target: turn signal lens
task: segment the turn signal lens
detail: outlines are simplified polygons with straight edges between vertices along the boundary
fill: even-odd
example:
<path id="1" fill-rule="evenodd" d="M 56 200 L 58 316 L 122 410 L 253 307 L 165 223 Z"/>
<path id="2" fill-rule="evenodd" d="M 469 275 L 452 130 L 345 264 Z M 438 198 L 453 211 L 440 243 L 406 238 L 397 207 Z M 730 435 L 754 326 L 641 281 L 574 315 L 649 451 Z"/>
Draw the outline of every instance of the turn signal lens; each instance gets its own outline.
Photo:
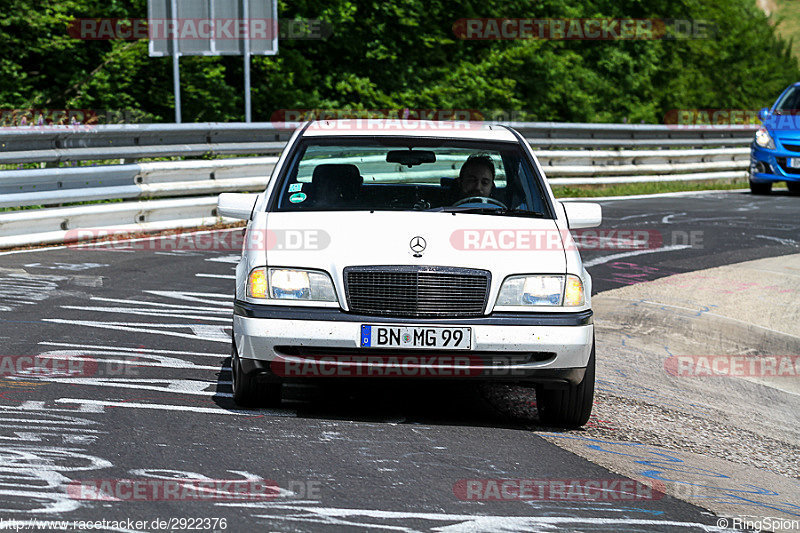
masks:
<path id="1" fill-rule="evenodd" d="M 250 297 L 257 298 L 268 298 L 268 285 L 266 272 L 264 268 L 255 268 L 250 274 L 248 282 L 248 293 Z"/>
<path id="2" fill-rule="evenodd" d="M 572 275 L 568 275 L 566 279 L 564 302 L 563 306 L 571 306 L 575 307 L 584 305 L 585 302 L 583 285 L 579 277 Z"/>

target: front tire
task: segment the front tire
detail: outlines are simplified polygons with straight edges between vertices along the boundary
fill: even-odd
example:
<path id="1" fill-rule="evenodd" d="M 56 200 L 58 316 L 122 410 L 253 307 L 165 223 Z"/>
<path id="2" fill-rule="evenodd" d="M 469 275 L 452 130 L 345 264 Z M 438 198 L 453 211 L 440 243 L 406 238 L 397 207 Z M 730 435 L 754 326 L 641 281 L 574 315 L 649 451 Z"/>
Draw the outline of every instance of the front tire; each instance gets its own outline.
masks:
<path id="1" fill-rule="evenodd" d="M 752 194 L 757 195 L 767 195 L 771 193 L 772 186 L 772 182 L 756 182 L 750 181 L 749 183 L 750 189 Z"/>
<path id="2" fill-rule="evenodd" d="M 238 350 L 232 345 L 231 366 L 233 397 L 234 402 L 239 406 L 246 407 L 276 407 L 280 405 L 281 399 L 281 383 L 268 383 L 260 382 L 256 374 L 246 374 L 243 370 L 241 360 L 238 355 Z"/>
<path id="3" fill-rule="evenodd" d="M 544 424 L 557 427 L 572 428 L 580 427 L 586 424 L 590 417 L 593 405 L 595 381 L 595 344 L 593 339 L 591 352 L 583 380 L 577 385 L 570 385 L 566 388 L 558 389 L 546 389 L 540 386 L 536 390 L 536 401 L 540 421 Z"/>

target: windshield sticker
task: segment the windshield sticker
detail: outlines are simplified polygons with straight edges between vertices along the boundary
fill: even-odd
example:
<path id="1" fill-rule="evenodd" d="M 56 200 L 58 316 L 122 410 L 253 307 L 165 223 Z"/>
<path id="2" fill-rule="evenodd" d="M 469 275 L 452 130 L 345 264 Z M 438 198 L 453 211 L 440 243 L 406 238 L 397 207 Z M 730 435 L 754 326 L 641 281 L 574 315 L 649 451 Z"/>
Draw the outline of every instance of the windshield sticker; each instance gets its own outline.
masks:
<path id="1" fill-rule="evenodd" d="M 300 193 L 293 194 L 289 199 L 290 203 L 300 203 L 306 200 L 308 196 L 304 193 L 300 192 Z"/>
<path id="2" fill-rule="evenodd" d="M 289 187 L 288 192 L 292 193 L 296 192 L 300 192 L 302 190 L 303 184 L 301 183 L 294 183 L 289 185 Z"/>

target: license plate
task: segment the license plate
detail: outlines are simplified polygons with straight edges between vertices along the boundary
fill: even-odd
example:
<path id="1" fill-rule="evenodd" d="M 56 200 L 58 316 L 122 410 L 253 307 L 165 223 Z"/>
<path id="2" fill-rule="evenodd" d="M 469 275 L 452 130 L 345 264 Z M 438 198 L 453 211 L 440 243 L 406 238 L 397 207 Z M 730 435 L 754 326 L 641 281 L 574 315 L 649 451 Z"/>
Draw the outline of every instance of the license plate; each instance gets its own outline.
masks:
<path id="1" fill-rule="evenodd" d="M 800 168 L 800 158 L 788 158 L 787 161 L 787 166 L 791 168 Z"/>
<path id="2" fill-rule="evenodd" d="M 382 325 L 361 325 L 360 347 L 372 348 L 439 349 L 469 350 L 471 346 L 471 328 L 465 327 L 417 327 Z"/>

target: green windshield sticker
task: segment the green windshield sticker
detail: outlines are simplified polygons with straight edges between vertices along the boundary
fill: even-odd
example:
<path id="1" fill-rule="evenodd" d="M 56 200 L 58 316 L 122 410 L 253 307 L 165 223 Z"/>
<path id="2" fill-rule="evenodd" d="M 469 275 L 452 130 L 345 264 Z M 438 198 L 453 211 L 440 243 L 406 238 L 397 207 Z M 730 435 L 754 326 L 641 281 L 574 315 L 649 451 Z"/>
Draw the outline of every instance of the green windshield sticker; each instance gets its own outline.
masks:
<path id="1" fill-rule="evenodd" d="M 307 199 L 307 195 L 306 194 L 301 192 L 302 193 L 297 193 L 290 196 L 289 201 L 292 203 L 300 203 L 306 200 Z"/>
<path id="2" fill-rule="evenodd" d="M 302 190 L 303 184 L 301 183 L 294 183 L 289 185 L 289 189 L 288 190 L 290 193 L 299 192 Z"/>

